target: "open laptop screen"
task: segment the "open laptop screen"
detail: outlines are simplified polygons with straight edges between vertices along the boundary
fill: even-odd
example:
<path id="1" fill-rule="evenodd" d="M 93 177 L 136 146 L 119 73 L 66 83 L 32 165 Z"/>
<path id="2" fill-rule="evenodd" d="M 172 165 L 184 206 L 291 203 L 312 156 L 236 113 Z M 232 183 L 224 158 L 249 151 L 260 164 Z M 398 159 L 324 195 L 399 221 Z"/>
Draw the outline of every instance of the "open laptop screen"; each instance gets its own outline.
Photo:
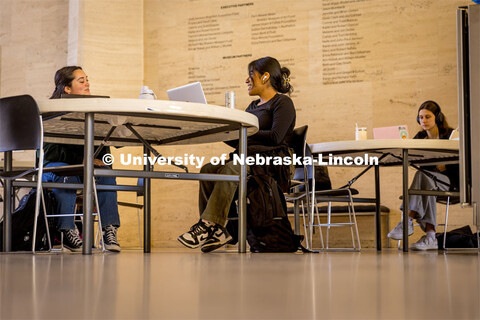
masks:
<path id="1" fill-rule="evenodd" d="M 175 101 L 193 102 L 206 104 L 207 102 L 204 93 L 203 89 L 200 82 L 197 82 L 189 84 L 183 86 L 167 90 L 167 93 L 170 100 Z"/>
<path id="2" fill-rule="evenodd" d="M 373 133 L 374 139 L 407 139 L 409 138 L 408 133 L 408 126 L 406 125 L 396 125 L 398 126 L 383 127 L 377 128 L 373 128 Z"/>

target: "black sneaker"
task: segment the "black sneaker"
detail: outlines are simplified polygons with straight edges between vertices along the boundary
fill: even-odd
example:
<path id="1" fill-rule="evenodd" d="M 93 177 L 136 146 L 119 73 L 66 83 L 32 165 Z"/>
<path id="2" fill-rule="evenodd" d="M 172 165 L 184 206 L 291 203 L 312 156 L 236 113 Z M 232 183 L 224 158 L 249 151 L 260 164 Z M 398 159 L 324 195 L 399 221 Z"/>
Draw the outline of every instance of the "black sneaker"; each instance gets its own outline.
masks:
<path id="1" fill-rule="evenodd" d="M 189 248 L 196 248 L 203 244 L 209 238 L 213 231 L 213 227 L 209 226 L 201 220 L 192 226 L 189 231 L 183 234 L 178 237 L 178 241 L 184 245 Z"/>
<path id="2" fill-rule="evenodd" d="M 83 242 L 79 235 L 77 230 L 75 229 L 68 229 L 66 230 L 62 230 L 63 236 L 63 246 L 73 252 L 81 252 L 82 248 Z"/>
<path id="3" fill-rule="evenodd" d="M 218 224 L 217 224 L 213 227 L 213 231 L 211 235 L 203 245 L 202 244 L 201 250 L 205 253 L 210 252 L 219 248 L 223 246 L 229 242 L 231 239 L 232 241 L 232 236 L 228 233 L 227 229 L 222 226 Z"/>
<path id="4" fill-rule="evenodd" d="M 104 240 L 105 249 L 109 251 L 115 252 L 119 252 L 122 250 L 121 249 L 117 240 L 117 227 L 116 227 L 112 225 L 109 225 L 104 228 L 103 240 Z"/>

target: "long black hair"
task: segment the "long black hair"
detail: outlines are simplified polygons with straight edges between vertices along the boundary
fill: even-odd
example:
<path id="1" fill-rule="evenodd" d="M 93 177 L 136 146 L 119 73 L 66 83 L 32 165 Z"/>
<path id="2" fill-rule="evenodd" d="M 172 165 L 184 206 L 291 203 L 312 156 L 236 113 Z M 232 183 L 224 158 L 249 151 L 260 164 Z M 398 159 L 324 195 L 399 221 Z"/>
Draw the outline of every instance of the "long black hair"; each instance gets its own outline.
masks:
<path id="1" fill-rule="evenodd" d="M 261 75 L 267 72 L 270 74 L 270 80 L 271 84 L 275 90 L 281 93 L 285 93 L 289 94 L 293 92 L 293 88 L 290 83 L 290 70 L 285 67 L 281 67 L 281 66 L 277 59 L 268 56 L 253 61 L 249 63 L 248 68 L 249 74 L 253 73 L 253 71 L 257 71 Z"/>
<path id="2" fill-rule="evenodd" d="M 70 87 L 72 86 L 72 82 L 75 78 L 73 74 L 78 69 L 82 70 L 83 69 L 79 66 L 67 66 L 58 70 L 55 74 L 55 87 L 54 91 L 51 96 L 50 99 L 60 99 L 62 94 L 66 94 L 64 89 L 66 86 Z"/>

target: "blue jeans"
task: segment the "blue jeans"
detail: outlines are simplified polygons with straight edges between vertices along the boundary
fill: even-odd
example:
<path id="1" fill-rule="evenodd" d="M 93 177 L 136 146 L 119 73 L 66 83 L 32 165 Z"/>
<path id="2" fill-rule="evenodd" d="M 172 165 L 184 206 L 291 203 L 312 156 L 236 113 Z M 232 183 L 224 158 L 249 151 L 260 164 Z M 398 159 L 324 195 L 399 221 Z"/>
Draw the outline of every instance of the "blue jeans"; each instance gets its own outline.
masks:
<path id="1" fill-rule="evenodd" d="M 117 203 L 117 195 L 116 191 L 98 191 L 98 197 L 102 226 L 103 227 L 110 225 L 118 227 L 120 226 L 120 222 Z M 57 203 L 57 214 L 71 214 L 75 213 L 76 190 L 62 189 L 52 189 Z M 68 183 L 82 183 L 82 179 L 77 176 L 66 177 L 64 176 L 59 176 L 51 172 L 42 174 L 42 181 L 45 182 Z M 67 217 L 58 217 L 58 229 L 60 230 L 75 229 L 74 220 L 73 216 Z M 97 184 L 112 185 L 116 185 L 116 181 L 115 177 L 96 177 Z M 52 167 L 69 165 L 67 163 L 55 162 L 51 162 L 44 166 L 47 167 Z"/>

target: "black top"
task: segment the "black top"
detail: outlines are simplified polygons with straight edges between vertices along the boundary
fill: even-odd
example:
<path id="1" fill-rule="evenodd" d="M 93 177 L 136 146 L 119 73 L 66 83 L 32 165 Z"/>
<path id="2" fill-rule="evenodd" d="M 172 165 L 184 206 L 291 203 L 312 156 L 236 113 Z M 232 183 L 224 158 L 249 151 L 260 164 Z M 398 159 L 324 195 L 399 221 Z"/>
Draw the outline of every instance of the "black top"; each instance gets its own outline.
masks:
<path id="1" fill-rule="evenodd" d="M 450 164 L 446 166 L 446 170 L 442 172 L 438 170 L 436 166 L 422 166 L 423 169 L 435 172 L 438 172 L 445 175 L 449 178 L 451 186 L 450 190 L 457 189 L 458 191 L 459 181 L 459 164 Z M 453 130 L 452 128 L 448 128 L 442 132 L 439 131 L 439 139 L 448 140 Z M 427 131 L 422 130 L 415 135 L 413 139 L 428 139 Z"/>
<path id="2" fill-rule="evenodd" d="M 251 102 L 245 111 L 257 116 L 259 125 L 259 130 L 256 134 L 249 136 L 247 142 L 249 155 L 274 150 L 280 147 L 288 148 L 291 144 L 292 134 L 295 124 L 296 114 L 293 102 L 288 96 L 278 93 L 271 99 L 263 104 L 259 105 L 260 99 Z M 238 140 L 225 142 L 229 145 L 236 148 L 238 147 Z"/>
<path id="3" fill-rule="evenodd" d="M 259 131 L 255 134 L 247 138 L 247 155 L 252 156 L 256 154 L 261 154 L 265 156 L 279 156 L 283 158 L 290 156 L 289 147 L 291 143 L 296 118 L 296 114 L 293 102 L 288 96 L 278 93 L 264 104 L 259 105 L 260 99 L 251 102 L 245 111 L 257 116 L 259 125 Z M 284 193 L 288 190 L 288 183 L 290 175 L 290 166 L 261 165 L 254 165 L 250 167 L 252 175 L 266 174 L 274 178 Z M 236 153 L 238 153 L 238 140 L 225 142 L 229 145 L 237 148 Z"/>
<path id="4" fill-rule="evenodd" d="M 82 164 L 84 156 L 84 145 L 57 144 L 53 143 L 44 143 L 44 164 L 52 162 L 61 162 L 66 163 L 70 165 Z M 102 159 L 103 155 L 110 152 L 110 147 L 103 147 L 103 148 L 97 157 L 97 159 Z"/>
<path id="5" fill-rule="evenodd" d="M 249 105 L 245 111 L 253 114 L 257 116 L 259 124 L 259 131 L 248 139 L 248 145 L 254 145 L 277 146 L 289 146 L 289 138 L 291 137 L 295 124 L 296 114 L 293 102 L 288 96 L 277 93 L 272 99 L 261 105 L 259 105 L 260 99 L 254 101 Z"/>

